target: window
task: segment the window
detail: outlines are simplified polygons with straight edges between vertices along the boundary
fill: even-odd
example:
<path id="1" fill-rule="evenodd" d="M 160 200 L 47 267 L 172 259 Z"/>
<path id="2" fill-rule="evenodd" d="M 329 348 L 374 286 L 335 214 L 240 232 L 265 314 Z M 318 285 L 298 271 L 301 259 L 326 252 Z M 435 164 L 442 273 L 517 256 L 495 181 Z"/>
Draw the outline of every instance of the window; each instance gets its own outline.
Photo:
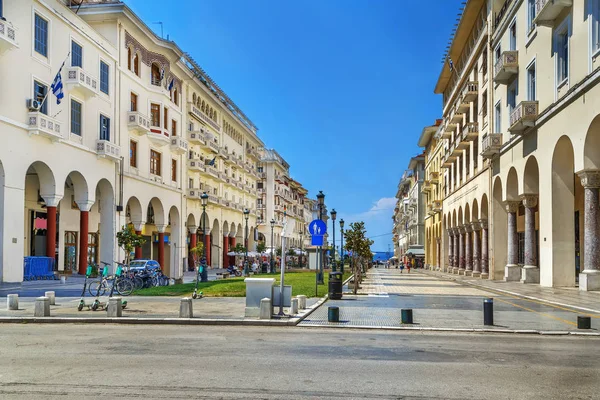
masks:
<path id="1" fill-rule="evenodd" d="M 103 115 L 100 115 L 100 135 L 99 139 L 102 140 L 110 141 L 110 118 L 107 117 Z"/>
<path id="2" fill-rule="evenodd" d="M 526 0 L 528 1 L 527 8 L 527 22 L 528 32 L 534 31 L 535 25 L 533 21 L 536 15 L 536 4 L 535 6 L 536 1 L 534 0 Z"/>
<path id="3" fill-rule="evenodd" d="M 555 37 L 556 49 L 557 71 L 557 83 L 560 84 L 564 81 L 568 79 L 569 59 L 569 28 L 566 22 L 562 24 L 560 28 L 556 30 Z"/>
<path id="4" fill-rule="evenodd" d="M 502 52 L 501 51 L 501 47 L 502 46 L 498 45 L 495 50 L 495 62 L 496 62 L 501 59 Z"/>
<path id="5" fill-rule="evenodd" d="M 151 104 L 151 122 L 152 126 L 156 127 L 160 127 L 160 106 L 157 104 Z"/>
<path id="6" fill-rule="evenodd" d="M 188 188 L 192 189 L 193 187 L 194 189 L 194 183 L 193 178 L 189 178 L 188 181 Z"/>
<path id="7" fill-rule="evenodd" d="M 75 100 L 71 98 L 71 133 L 81 136 L 81 131 L 82 109 L 82 104 Z"/>
<path id="8" fill-rule="evenodd" d="M 108 94 L 109 94 L 109 65 L 101 61 L 100 64 L 100 89 L 103 93 Z"/>
<path id="9" fill-rule="evenodd" d="M 151 67 L 151 84 L 155 86 L 160 86 L 161 84 L 161 73 L 159 65 L 155 63 L 153 63 Z"/>
<path id="10" fill-rule="evenodd" d="M 155 150 L 151 150 L 150 169 L 150 173 L 156 175 L 161 176 L 161 154 Z"/>
<path id="11" fill-rule="evenodd" d="M 487 74 L 488 65 L 488 55 L 487 51 L 484 51 L 483 53 L 482 60 L 481 71 L 484 78 L 484 80 Z"/>
<path id="12" fill-rule="evenodd" d="M 0 0 L 0 19 L 1 19 L 5 18 L 3 16 L 3 7 L 2 0 Z"/>
<path id="13" fill-rule="evenodd" d="M 509 114 L 510 115 L 515 108 L 516 107 L 517 89 L 517 80 L 515 80 L 508 89 L 507 94 L 507 103 Z"/>
<path id="14" fill-rule="evenodd" d="M 97 265 L 98 259 L 98 233 L 88 233 L 88 258 L 87 256 L 88 265 L 92 263 Z"/>
<path id="15" fill-rule="evenodd" d="M 130 156 L 130 166 L 136 168 L 137 168 L 137 142 L 134 141 L 130 141 L 129 158 Z"/>
<path id="16" fill-rule="evenodd" d="M 138 96 L 134 93 L 132 92 L 130 96 L 130 111 L 134 112 L 138 110 L 137 105 Z"/>
<path id="17" fill-rule="evenodd" d="M 592 52 L 594 53 L 600 50 L 600 0 L 591 0 L 590 3 L 591 11 L 590 9 L 592 28 Z"/>
<path id="18" fill-rule="evenodd" d="M 127 61 L 127 66 L 128 70 L 132 71 L 132 51 L 131 47 L 129 47 L 127 53 L 128 60 Z"/>
<path id="19" fill-rule="evenodd" d="M 177 136 L 177 122 L 176 120 L 172 120 L 171 129 L 171 135 L 173 136 Z"/>
<path id="20" fill-rule="evenodd" d="M 177 161 L 176 159 L 172 159 L 171 166 L 171 178 L 173 182 L 176 182 L 177 180 Z"/>
<path id="21" fill-rule="evenodd" d="M 35 51 L 47 58 L 48 46 L 48 22 L 36 13 L 35 15 L 35 24 L 34 43 L 34 47 Z"/>
<path id="22" fill-rule="evenodd" d="M 82 67 L 82 47 L 78 44 L 76 42 L 72 41 L 71 52 L 71 66 L 76 67 Z"/>
<path id="23" fill-rule="evenodd" d="M 501 133 L 501 106 L 500 102 L 498 102 L 495 107 L 494 124 L 495 122 L 495 133 Z"/>
<path id="24" fill-rule="evenodd" d="M 510 46 L 510 50 L 513 51 L 517 49 L 516 36 L 516 22 L 513 22 L 509 29 Z"/>
<path id="25" fill-rule="evenodd" d="M 478 158 L 479 154 L 478 149 L 478 140 L 474 140 L 473 143 L 473 167 L 474 171 L 476 171 L 478 166 Z"/>
<path id="26" fill-rule="evenodd" d="M 139 75 L 139 58 L 137 53 L 136 53 L 133 58 L 133 64 L 134 72 L 138 77 Z"/>
<path id="27" fill-rule="evenodd" d="M 45 99 L 48 92 L 48 87 L 45 85 L 37 81 L 34 81 L 34 91 L 33 98 L 39 102 L 41 103 L 43 101 L 43 103 L 39 111 L 44 114 L 48 115 L 48 106 L 47 108 L 48 101 L 43 100 Z"/>
<path id="28" fill-rule="evenodd" d="M 166 131 L 168 128 L 168 108 L 166 107 L 164 107 L 164 111 L 163 126 Z"/>
<path id="29" fill-rule="evenodd" d="M 172 101 L 177 105 L 179 105 L 179 101 L 178 99 L 179 97 L 177 88 L 174 88 L 173 90 L 172 97 Z"/>
<path id="30" fill-rule="evenodd" d="M 527 71 L 527 97 L 529 101 L 535 101 L 536 99 L 536 65 L 534 61 L 528 68 Z"/>

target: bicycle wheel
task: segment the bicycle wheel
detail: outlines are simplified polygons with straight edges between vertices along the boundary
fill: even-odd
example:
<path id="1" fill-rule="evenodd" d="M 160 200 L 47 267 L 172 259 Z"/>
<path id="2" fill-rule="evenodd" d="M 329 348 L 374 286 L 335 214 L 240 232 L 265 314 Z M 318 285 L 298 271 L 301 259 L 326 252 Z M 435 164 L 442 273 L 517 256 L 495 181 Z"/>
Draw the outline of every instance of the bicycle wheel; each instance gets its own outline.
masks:
<path id="1" fill-rule="evenodd" d="M 144 286 L 144 282 L 142 278 L 138 276 L 136 276 L 133 278 L 134 290 L 136 291 L 140 289 Z"/>
<path id="2" fill-rule="evenodd" d="M 105 294 L 107 288 L 105 282 L 103 281 L 92 281 L 89 286 L 88 291 L 89 293 L 92 297 L 101 296 Z"/>
<path id="3" fill-rule="evenodd" d="M 159 281 L 158 276 L 157 278 L 156 276 L 152 278 L 152 286 L 155 287 L 159 286 Z"/>
<path id="4" fill-rule="evenodd" d="M 168 286 L 169 284 L 169 278 L 165 276 L 162 276 L 161 279 L 161 286 Z"/>
<path id="5" fill-rule="evenodd" d="M 123 296 L 128 296 L 132 293 L 133 289 L 133 283 L 130 281 L 126 279 L 121 279 L 116 283 L 116 287 L 115 288 L 118 293 Z"/>

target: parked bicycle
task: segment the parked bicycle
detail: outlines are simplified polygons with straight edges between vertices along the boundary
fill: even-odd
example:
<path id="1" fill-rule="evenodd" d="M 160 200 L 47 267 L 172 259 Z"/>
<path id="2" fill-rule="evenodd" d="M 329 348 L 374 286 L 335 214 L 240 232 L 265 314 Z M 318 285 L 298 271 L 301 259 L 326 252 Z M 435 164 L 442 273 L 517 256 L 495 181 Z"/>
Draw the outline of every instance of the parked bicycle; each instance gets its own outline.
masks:
<path id="1" fill-rule="evenodd" d="M 88 289 L 91 296 L 96 296 L 94 297 L 103 296 L 106 292 L 110 293 L 114 284 L 114 290 L 119 294 L 123 296 L 128 296 L 134 291 L 134 281 L 124 275 L 118 277 L 113 275 L 114 276 L 107 276 L 95 281 L 91 282 Z M 110 264 L 102 261 L 101 263 L 108 267 Z"/>

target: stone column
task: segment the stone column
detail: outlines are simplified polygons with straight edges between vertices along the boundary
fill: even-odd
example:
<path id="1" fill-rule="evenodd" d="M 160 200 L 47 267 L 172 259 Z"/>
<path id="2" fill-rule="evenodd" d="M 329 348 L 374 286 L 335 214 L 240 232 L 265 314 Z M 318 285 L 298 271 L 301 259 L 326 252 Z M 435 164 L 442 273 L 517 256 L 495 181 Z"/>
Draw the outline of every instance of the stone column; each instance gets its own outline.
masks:
<path id="1" fill-rule="evenodd" d="M 472 240 L 473 232 L 471 224 L 467 223 L 465 226 L 465 276 L 472 276 L 473 268 Z"/>
<path id="2" fill-rule="evenodd" d="M 460 239 L 460 231 L 458 227 L 454 227 L 454 238 L 453 259 L 453 267 L 452 272 L 453 274 L 457 274 L 459 269 L 460 249 L 459 242 L 460 242 L 459 237 Z"/>
<path id="3" fill-rule="evenodd" d="M 481 250 L 480 245 L 481 225 L 479 221 L 471 222 L 471 226 L 473 231 L 472 237 L 473 235 L 473 254 L 472 258 L 473 268 L 472 277 L 481 277 Z"/>
<path id="4" fill-rule="evenodd" d="M 437 254 L 437 265 L 436 270 L 438 270 L 439 271 L 442 267 L 442 261 L 441 252 L 442 248 L 441 243 L 441 238 L 437 237 L 439 238 L 436 238 Z"/>
<path id="5" fill-rule="evenodd" d="M 206 256 L 206 265 L 209 266 L 212 264 L 211 259 L 211 236 L 209 232 L 205 233 L 206 237 L 205 236 L 206 248 L 204 253 Z"/>
<path id="6" fill-rule="evenodd" d="M 79 237 L 80 241 L 79 246 L 79 263 L 78 274 L 85 275 L 87 266 L 88 246 L 89 220 L 89 212 L 94 202 L 88 201 L 81 201 L 76 203 L 80 210 L 80 224 Z"/>
<path id="7" fill-rule="evenodd" d="M 504 281 L 518 281 L 521 277 L 521 269 L 518 265 L 518 247 L 517 224 L 517 213 L 520 202 L 514 201 L 507 201 L 505 205 L 508 216 L 507 220 L 508 226 L 507 238 L 508 240 L 508 246 L 507 263 L 505 270 Z"/>
<path id="8" fill-rule="evenodd" d="M 464 224 L 459 227 L 459 257 L 458 274 L 460 275 L 464 275 L 465 273 L 465 236 L 466 232 Z"/>
<path id="9" fill-rule="evenodd" d="M 165 249 L 164 242 L 166 226 L 167 225 L 156 225 L 156 226 L 158 233 L 158 260 L 157 260 L 160 265 L 160 266 L 163 271 L 165 270 L 164 257 L 164 247 Z"/>
<path id="10" fill-rule="evenodd" d="M 489 252 L 488 241 L 488 224 L 486 219 L 480 219 L 479 222 L 481 226 L 481 278 L 485 279 L 489 278 L 489 265 L 488 256 Z"/>
<path id="11" fill-rule="evenodd" d="M 444 268 L 444 272 L 451 272 L 453 265 L 453 229 L 451 228 L 447 228 L 448 246 L 447 262 L 445 267 Z"/>
<path id="12" fill-rule="evenodd" d="M 223 237 L 223 268 L 227 268 L 228 266 L 228 257 L 227 253 L 229 252 L 228 244 L 229 240 L 229 238 L 228 234 L 225 234 Z"/>
<path id="13" fill-rule="evenodd" d="M 584 187 L 584 269 L 579 275 L 579 289 L 585 291 L 591 291 L 600 290 L 600 223 L 599 200 L 600 176 L 600 171 L 594 170 L 582 171 L 578 173 L 581 179 L 582 186 Z"/>
<path id="14" fill-rule="evenodd" d="M 62 198 L 61 196 L 43 196 L 44 200 L 46 204 L 47 216 L 46 252 L 46 256 L 55 259 L 56 255 L 57 217 L 57 207 L 59 203 Z"/>
<path id="15" fill-rule="evenodd" d="M 535 234 L 535 210 L 538 200 L 537 195 L 522 195 L 522 201 L 525 208 L 525 234 L 524 265 L 521 271 L 521 283 L 539 283 L 540 277 L 540 271 L 537 265 L 537 246 Z"/>

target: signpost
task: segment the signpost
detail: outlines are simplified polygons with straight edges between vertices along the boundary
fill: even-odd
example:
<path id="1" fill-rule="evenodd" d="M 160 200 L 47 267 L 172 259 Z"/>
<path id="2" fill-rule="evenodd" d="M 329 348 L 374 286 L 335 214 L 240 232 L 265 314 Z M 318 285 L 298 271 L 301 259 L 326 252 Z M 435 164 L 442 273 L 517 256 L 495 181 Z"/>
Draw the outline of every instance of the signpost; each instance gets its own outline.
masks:
<path id="1" fill-rule="evenodd" d="M 317 219 L 312 221 L 309 225 L 309 231 L 311 235 L 311 244 L 318 247 L 317 254 L 317 269 L 315 288 L 315 296 L 317 296 L 318 289 L 319 275 L 322 274 L 321 268 L 322 264 L 322 255 L 323 237 L 327 232 L 327 226 L 325 222 L 319 219 Z"/>

